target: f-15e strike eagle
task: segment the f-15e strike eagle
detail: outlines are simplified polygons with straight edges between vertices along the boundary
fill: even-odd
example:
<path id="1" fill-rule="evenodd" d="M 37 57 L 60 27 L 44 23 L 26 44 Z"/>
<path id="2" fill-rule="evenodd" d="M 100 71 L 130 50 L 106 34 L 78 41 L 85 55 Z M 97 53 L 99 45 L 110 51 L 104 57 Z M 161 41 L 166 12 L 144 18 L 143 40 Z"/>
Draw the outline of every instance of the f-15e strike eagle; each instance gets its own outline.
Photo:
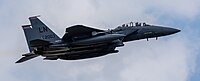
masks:
<path id="1" fill-rule="evenodd" d="M 163 36 L 170 35 L 175 33 L 180 32 L 180 30 L 172 28 L 159 26 L 151 25 L 144 23 L 140 23 L 136 22 L 136 23 L 131 22 L 110 30 L 104 30 L 93 28 L 87 26 L 81 25 L 76 25 L 66 28 L 66 32 L 62 38 L 59 37 L 41 21 L 38 17 L 39 16 L 35 16 L 33 17 L 29 17 L 29 18 L 31 25 L 23 25 L 22 27 L 24 31 L 30 53 L 23 54 L 21 59 L 20 59 L 15 63 L 20 63 L 29 60 L 38 56 L 43 56 L 45 60 L 55 60 L 59 59 L 66 60 L 74 60 L 90 58 L 97 57 L 105 55 L 112 53 L 116 53 L 119 51 L 114 48 L 124 46 L 123 42 L 127 42 L 141 39 L 145 39 L 152 38 L 156 38 Z"/>

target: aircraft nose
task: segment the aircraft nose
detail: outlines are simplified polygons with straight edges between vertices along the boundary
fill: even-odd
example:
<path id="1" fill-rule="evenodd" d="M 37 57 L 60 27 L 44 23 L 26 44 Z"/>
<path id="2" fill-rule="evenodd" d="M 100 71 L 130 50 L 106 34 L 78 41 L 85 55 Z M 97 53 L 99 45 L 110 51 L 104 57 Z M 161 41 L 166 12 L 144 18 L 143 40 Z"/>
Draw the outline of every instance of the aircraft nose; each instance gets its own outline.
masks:
<path id="1" fill-rule="evenodd" d="M 180 32 L 181 30 L 173 28 L 165 28 L 164 30 L 166 34 L 174 34 Z"/>
<path id="2" fill-rule="evenodd" d="M 180 32 L 181 30 L 173 28 L 165 27 L 157 27 L 156 32 L 157 30 L 156 35 L 159 36 L 164 36 L 174 34 Z"/>
<path id="3" fill-rule="evenodd" d="M 182 30 L 176 29 L 174 30 L 176 30 L 175 33 L 177 33 L 181 31 Z"/>

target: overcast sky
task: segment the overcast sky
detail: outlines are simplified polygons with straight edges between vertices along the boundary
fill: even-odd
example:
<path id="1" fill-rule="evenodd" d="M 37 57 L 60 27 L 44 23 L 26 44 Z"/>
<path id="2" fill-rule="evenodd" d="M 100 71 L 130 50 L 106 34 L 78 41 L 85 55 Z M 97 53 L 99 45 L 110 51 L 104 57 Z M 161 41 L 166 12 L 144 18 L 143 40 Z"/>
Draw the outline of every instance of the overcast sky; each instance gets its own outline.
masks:
<path id="1" fill-rule="evenodd" d="M 199 24 L 200 18 L 200 0 L 108 0 L 37 0 L 0 0 L 0 35 L 1 39 L 0 46 L 0 81 L 199 81 L 200 71 L 200 40 L 199 36 L 200 32 Z M 169 36 L 158 38 L 160 40 L 150 39 L 150 41 L 142 40 L 125 43 L 124 47 L 116 48 L 120 50 L 120 52 L 116 54 L 111 54 L 106 56 L 84 60 L 72 61 L 61 60 L 53 61 L 43 61 L 41 56 L 20 64 L 14 64 L 20 58 L 23 53 L 27 53 L 28 50 L 25 38 L 21 25 L 30 24 L 28 17 L 35 15 L 41 15 L 40 19 L 59 35 L 61 37 L 64 35 L 65 28 L 77 24 L 81 24 L 101 29 L 109 29 L 117 27 L 119 25 L 133 21 L 145 22 L 156 25 L 167 26 L 183 30 L 176 34 Z"/>

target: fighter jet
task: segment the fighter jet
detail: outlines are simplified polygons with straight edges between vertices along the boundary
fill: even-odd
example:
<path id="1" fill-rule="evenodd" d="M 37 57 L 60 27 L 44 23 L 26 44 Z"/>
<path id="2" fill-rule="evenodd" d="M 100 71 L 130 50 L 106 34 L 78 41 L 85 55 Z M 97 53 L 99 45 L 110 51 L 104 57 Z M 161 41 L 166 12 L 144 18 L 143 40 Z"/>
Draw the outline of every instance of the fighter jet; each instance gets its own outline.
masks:
<path id="1" fill-rule="evenodd" d="M 124 24 L 114 29 L 104 30 L 94 28 L 82 25 L 76 25 L 69 27 L 67 27 L 64 36 L 61 38 L 55 34 L 52 30 L 39 19 L 38 16 L 29 17 L 29 19 L 31 24 L 29 25 L 23 25 L 22 28 L 23 28 L 26 39 L 29 49 L 29 53 L 23 54 L 21 59 L 20 59 L 15 63 L 20 63 L 31 59 L 39 56 L 43 56 L 45 61 L 46 60 L 55 60 L 59 59 L 66 60 L 75 60 L 91 58 L 119 52 L 115 47 L 119 47 L 124 46 L 124 42 L 134 41 L 135 40 L 146 39 L 150 38 L 154 38 L 158 39 L 158 37 L 174 34 L 178 32 L 180 32 L 180 30 L 173 28 L 159 26 L 151 25 L 145 23 L 131 22 L 127 24 Z"/>

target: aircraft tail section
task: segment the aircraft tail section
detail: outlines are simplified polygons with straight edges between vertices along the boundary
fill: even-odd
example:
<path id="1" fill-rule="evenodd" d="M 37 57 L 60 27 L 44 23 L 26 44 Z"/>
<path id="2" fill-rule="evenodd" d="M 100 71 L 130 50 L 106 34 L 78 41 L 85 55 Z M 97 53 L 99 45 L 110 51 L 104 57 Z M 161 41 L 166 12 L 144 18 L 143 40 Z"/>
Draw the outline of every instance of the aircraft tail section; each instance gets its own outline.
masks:
<path id="1" fill-rule="evenodd" d="M 29 49 L 30 53 L 32 51 L 31 44 L 30 46 L 30 41 L 38 38 L 38 37 L 34 35 L 35 33 L 31 27 L 31 25 L 23 25 L 22 28 L 23 28 L 26 39 Z"/>
<path id="2" fill-rule="evenodd" d="M 49 28 L 40 20 L 36 17 L 38 16 L 33 16 L 35 17 L 29 17 L 29 18 L 31 25 L 26 25 L 22 26 L 22 27 L 24 31 L 27 42 L 29 47 L 29 49 L 30 53 L 33 49 L 33 47 L 31 46 L 40 45 L 38 44 L 33 43 L 35 44 L 33 45 L 32 41 L 33 42 L 34 41 L 38 42 L 37 41 L 43 41 L 47 43 L 41 43 L 39 42 L 37 43 L 44 44 L 49 43 L 53 43 L 58 40 L 60 40 L 60 38 Z"/>
<path id="3" fill-rule="evenodd" d="M 33 17 L 29 17 L 29 19 L 31 23 L 31 25 L 35 32 L 39 35 L 40 39 L 47 40 L 45 41 L 55 42 L 56 40 L 60 40 L 60 38 L 49 28 L 40 20 L 37 18 L 37 16 Z"/>
<path id="4" fill-rule="evenodd" d="M 29 17 L 29 18 L 31 25 L 23 25 L 22 27 L 24 31 L 25 36 L 26 38 L 30 53 L 28 53 L 21 56 L 24 56 L 15 63 L 20 63 L 31 59 L 36 57 L 40 55 L 41 54 L 37 54 L 37 52 L 34 52 L 38 50 L 36 49 L 42 46 L 46 46 L 56 42 L 56 41 L 61 40 L 54 32 L 45 25 L 42 21 L 37 18 L 39 16 L 35 16 L 33 17 Z"/>

